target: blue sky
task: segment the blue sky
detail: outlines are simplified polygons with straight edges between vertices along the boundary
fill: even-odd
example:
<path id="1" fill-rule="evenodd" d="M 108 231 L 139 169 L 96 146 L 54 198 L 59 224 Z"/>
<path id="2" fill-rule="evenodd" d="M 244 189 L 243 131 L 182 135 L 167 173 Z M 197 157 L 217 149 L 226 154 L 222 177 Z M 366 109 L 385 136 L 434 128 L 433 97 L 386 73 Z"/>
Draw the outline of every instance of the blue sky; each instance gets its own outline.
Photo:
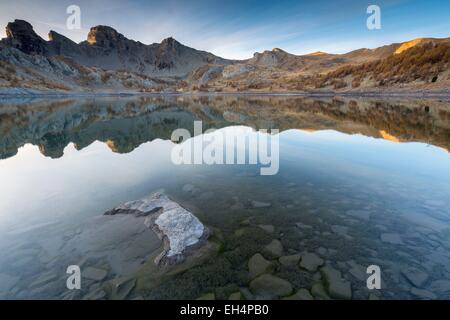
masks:
<path id="1" fill-rule="evenodd" d="M 172 36 L 182 43 L 195 48 L 209 51 L 226 58 L 249 58 L 257 51 L 269 50 L 278 47 L 295 54 L 304 54 L 316 51 L 323 51 L 333 53 L 342 53 L 363 47 L 373 48 L 386 44 L 408 40 L 419 37 L 450 37 L 450 1 L 446 0 L 324 0 L 304 1 L 228 0 L 224 1 L 206 0 L 137 0 L 133 1 L 103 0 L 53 0 L 17 0 L 0 2 L 0 37 L 5 37 L 4 28 L 8 22 L 18 18 L 28 20 L 45 40 L 49 30 L 54 30 L 67 36 L 77 42 L 85 40 L 90 27 L 101 24 L 110 25 L 129 38 L 148 44 L 158 42 L 167 37 Z M 381 6 L 382 18 L 382 30 L 371 30 L 366 29 L 367 8 L 371 3 Z M 67 17 L 66 8 L 72 4 L 80 5 L 82 29 L 74 31 L 65 27 Z"/>

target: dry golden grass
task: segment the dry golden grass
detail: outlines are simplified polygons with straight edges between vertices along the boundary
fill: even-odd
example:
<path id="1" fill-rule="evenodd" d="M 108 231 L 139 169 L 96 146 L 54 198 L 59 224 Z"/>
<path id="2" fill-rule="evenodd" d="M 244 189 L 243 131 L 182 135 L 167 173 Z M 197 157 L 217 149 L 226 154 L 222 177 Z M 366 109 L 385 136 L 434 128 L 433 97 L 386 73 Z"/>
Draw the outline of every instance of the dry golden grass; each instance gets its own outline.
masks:
<path id="1" fill-rule="evenodd" d="M 450 66 L 450 46 L 444 43 L 435 45 L 431 44 L 420 46 L 416 46 L 384 59 L 372 62 L 356 65 L 345 66 L 318 78 L 315 84 L 318 87 L 323 87 L 330 84 L 330 82 L 336 79 L 341 79 L 347 76 L 352 76 L 355 80 L 355 85 L 365 77 L 369 76 L 376 80 L 380 86 L 412 82 L 418 80 L 426 82 L 436 82 L 440 73 L 446 71 Z"/>

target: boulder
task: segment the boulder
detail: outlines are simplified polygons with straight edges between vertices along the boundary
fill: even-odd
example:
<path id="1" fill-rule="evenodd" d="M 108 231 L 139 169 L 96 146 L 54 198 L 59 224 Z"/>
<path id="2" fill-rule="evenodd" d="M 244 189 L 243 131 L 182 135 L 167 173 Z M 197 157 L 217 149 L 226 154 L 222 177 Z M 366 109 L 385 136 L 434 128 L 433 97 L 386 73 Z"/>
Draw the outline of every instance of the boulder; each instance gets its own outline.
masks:
<path id="1" fill-rule="evenodd" d="M 209 235 L 208 229 L 201 223 L 197 217 L 164 194 L 160 192 L 156 192 L 148 197 L 138 200 L 125 203 L 105 213 L 105 215 L 126 214 L 131 214 L 138 218 L 144 218 L 144 224 L 156 232 L 156 233 L 163 242 L 164 248 L 160 255 L 154 260 L 158 264 L 171 264 L 181 262 L 190 251 L 203 245 L 206 241 Z"/>

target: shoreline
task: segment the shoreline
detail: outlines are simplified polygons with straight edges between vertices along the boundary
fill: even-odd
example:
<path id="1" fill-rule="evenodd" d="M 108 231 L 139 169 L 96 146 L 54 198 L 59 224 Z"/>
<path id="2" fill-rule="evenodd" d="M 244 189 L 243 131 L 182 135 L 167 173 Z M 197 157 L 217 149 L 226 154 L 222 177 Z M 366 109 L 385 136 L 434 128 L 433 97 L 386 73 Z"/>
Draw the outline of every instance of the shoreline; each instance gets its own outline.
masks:
<path id="1" fill-rule="evenodd" d="M 327 91 L 319 92 L 269 92 L 265 91 L 257 92 L 253 91 L 233 92 L 142 92 L 68 92 L 27 90 L 18 92 L 2 92 L 0 89 L 0 99 L 29 98 L 27 99 L 50 98 L 79 98 L 102 97 L 115 97 L 164 96 L 254 96 L 309 97 L 323 98 L 330 97 L 351 97 L 360 98 L 371 97 L 388 98 L 443 99 L 450 102 L 450 92 L 444 91 L 376 91 L 354 92 L 350 91 L 342 92 Z"/>

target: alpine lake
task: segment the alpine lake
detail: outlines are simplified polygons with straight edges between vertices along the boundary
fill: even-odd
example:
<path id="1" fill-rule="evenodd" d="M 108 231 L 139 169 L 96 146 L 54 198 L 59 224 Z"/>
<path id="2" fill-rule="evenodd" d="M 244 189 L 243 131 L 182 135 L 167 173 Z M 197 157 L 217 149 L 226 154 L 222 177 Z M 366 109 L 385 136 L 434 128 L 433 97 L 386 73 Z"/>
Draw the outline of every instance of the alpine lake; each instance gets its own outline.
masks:
<path id="1" fill-rule="evenodd" d="M 0 299 L 397 299 L 450 299 L 450 101 L 435 99 L 276 96 L 272 95 L 215 95 L 203 96 L 170 95 L 166 96 L 129 96 L 54 98 L 0 98 Z M 174 130 L 184 128 L 193 133 L 195 121 L 202 121 L 203 130 L 215 128 L 219 132 L 240 130 L 250 135 L 261 129 L 279 129 L 279 170 L 273 175 L 261 175 L 261 164 L 174 164 L 170 153 L 176 144 L 170 140 Z M 103 213 L 123 203 L 146 197 L 157 191 L 162 192 L 198 218 L 210 232 L 205 245 L 194 249 L 184 260 L 172 265 L 157 265 L 154 258 L 161 252 L 162 242 L 157 234 L 133 217 Z M 82 274 L 80 290 L 69 290 L 67 267 L 78 265 Z M 368 266 L 379 266 L 381 289 L 368 289 Z"/>

